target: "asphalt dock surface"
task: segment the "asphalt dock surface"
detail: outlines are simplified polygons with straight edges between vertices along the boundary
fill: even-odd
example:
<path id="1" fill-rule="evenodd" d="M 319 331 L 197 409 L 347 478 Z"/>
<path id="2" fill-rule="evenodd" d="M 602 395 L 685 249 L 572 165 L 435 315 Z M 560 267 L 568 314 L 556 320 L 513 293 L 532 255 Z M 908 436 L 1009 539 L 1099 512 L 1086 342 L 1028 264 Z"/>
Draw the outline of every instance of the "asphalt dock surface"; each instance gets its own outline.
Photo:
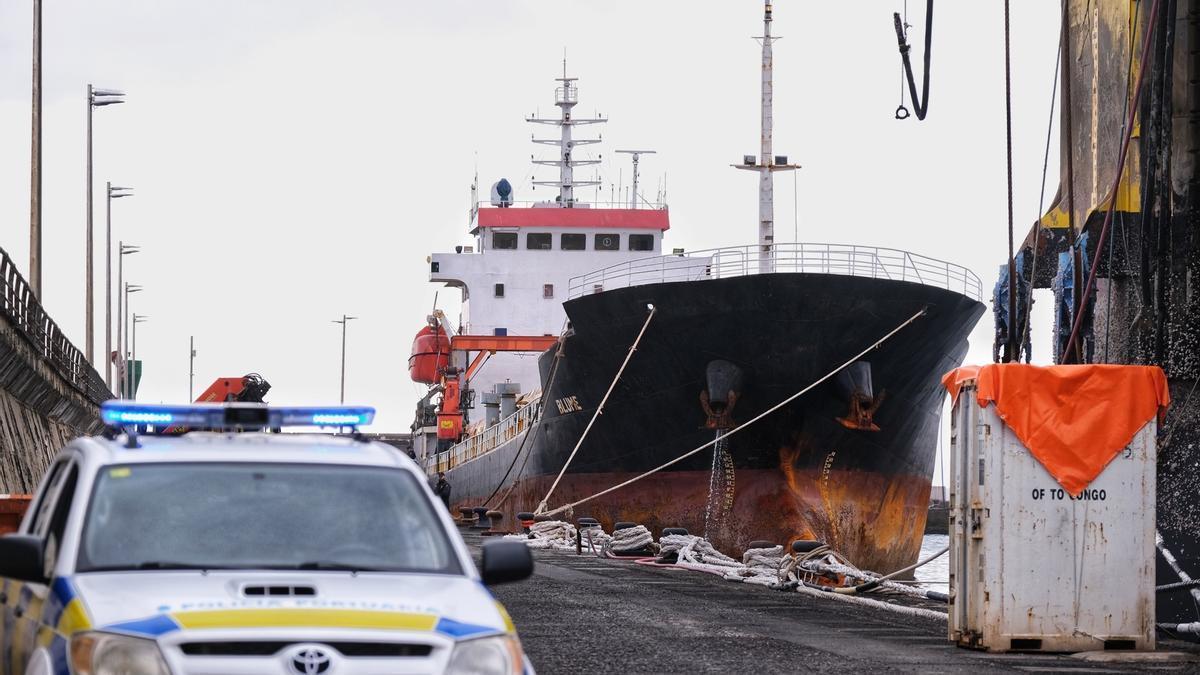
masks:
<path id="1" fill-rule="evenodd" d="M 526 652 L 540 674 L 575 673 L 785 673 L 809 672 L 936 673 L 1044 672 L 1114 673 L 1137 672 L 1200 673 L 1200 654 L 1192 643 L 1161 642 L 1157 654 L 1101 653 L 1092 656 L 1107 660 L 1092 661 L 1069 655 L 1038 654 L 990 654 L 958 648 L 946 640 L 946 623 L 753 585 L 726 581 L 714 575 L 679 569 L 655 568 L 630 562 L 548 550 L 534 550 L 536 569 L 532 579 L 492 588 L 514 620 Z M 483 538 L 464 530 L 466 541 L 477 552 Z"/>

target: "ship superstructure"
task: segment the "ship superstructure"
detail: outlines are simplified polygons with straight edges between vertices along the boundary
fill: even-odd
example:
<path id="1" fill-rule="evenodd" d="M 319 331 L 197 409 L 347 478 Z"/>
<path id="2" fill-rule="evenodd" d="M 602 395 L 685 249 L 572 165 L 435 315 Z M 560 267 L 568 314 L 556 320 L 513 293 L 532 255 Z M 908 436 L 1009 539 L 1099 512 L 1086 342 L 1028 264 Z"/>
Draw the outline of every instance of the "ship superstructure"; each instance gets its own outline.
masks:
<path id="1" fill-rule="evenodd" d="M 461 309 L 457 316 L 430 317 L 434 332 L 429 354 L 451 347 L 451 335 L 504 337 L 523 336 L 559 336 L 566 328 L 566 316 L 561 304 L 567 299 L 570 279 L 585 271 L 661 254 L 663 233 L 670 227 L 667 205 L 631 199 L 629 203 L 584 202 L 578 190 L 599 185 L 599 180 L 580 178 L 576 169 L 596 165 L 600 159 L 580 156 L 579 148 L 599 144 L 599 138 L 577 138 L 576 128 L 604 123 L 604 117 L 580 118 L 573 115 L 579 94 L 576 78 L 566 76 L 565 65 L 563 77 L 556 78 L 555 103 L 561 112 L 557 118 L 527 117 L 526 122 L 559 129 L 556 138 L 533 138 L 536 144 L 555 148 L 552 158 L 535 159 L 533 164 L 558 168 L 558 180 L 533 181 L 534 185 L 552 188 L 555 197 L 542 201 L 514 200 L 514 187 L 504 178 L 491 187 L 491 199 L 480 201 L 474 193 L 468 228 L 475 245 L 457 247 L 454 253 L 435 253 L 429 259 L 430 281 L 461 290 Z M 468 433 L 473 423 L 486 419 L 481 408 L 493 402 L 497 384 L 507 393 L 535 394 L 540 382 L 536 353 L 503 348 L 504 340 L 493 343 L 502 346 L 459 387 L 460 407 Z M 443 356 L 464 372 L 479 352 Z M 442 377 L 434 367 L 425 379 L 438 386 Z M 591 292 L 603 291 L 603 281 L 597 282 Z M 427 399 L 422 406 L 434 405 Z"/>

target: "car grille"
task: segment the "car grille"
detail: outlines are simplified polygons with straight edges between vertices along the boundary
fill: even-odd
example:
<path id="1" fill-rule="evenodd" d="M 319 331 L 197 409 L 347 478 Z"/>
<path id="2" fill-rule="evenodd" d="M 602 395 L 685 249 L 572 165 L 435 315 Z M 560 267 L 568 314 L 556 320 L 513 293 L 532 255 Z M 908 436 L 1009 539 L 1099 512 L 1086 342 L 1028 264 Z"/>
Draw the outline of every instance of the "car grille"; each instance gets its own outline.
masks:
<path id="1" fill-rule="evenodd" d="M 242 595 L 247 596 L 291 597 L 298 596 L 316 596 L 316 590 L 313 586 L 295 585 L 247 585 L 242 588 Z"/>

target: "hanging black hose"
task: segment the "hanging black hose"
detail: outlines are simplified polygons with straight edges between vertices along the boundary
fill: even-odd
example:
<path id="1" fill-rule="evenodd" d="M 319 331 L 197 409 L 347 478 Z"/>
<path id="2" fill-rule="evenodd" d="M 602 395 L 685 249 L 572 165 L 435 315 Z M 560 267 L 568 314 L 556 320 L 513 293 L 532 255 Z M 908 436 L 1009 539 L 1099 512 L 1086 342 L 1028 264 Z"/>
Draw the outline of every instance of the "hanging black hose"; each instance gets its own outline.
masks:
<path id="1" fill-rule="evenodd" d="M 933 16 L 933 0 L 927 0 L 924 53 L 923 58 L 924 70 L 922 78 L 922 95 L 918 97 L 909 54 L 910 46 L 907 41 L 905 25 L 899 13 L 894 13 L 894 20 L 899 49 L 913 105 L 913 112 L 919 120 L 925 119 L 928 108 L 932 24 Z M 909 116 L 909 112 L 902 102 L 896 111 L 896 119 L 905 119 Z"/>

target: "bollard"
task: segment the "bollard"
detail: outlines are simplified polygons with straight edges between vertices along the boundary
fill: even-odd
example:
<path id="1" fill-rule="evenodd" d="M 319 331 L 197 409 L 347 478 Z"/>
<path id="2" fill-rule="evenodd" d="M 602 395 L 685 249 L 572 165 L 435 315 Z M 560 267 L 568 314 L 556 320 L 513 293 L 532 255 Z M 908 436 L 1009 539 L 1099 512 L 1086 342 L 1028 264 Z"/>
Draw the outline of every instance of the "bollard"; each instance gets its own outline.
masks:
<path id="1" fill-rule="evenodd" d="M 688 535 L 689 533 L 686 528 L 678 527 L 667 527 L 662 530 L 660 537 L 670 535 Z"/>
<path id="2" fill-rule="evenodd" d="M 590 517 L 581 517 L 577 519 L 577 554 L 582 554 L 583 531 L 593 528 L 598 529 L 602 531 L 602 527 L 597 519 Z M 594 545 L 589 533 L 587 539 L 590 547 L 594 549 Z"/>
<path id="3" fill-rule="evenodd" d="M 820 547 L 825 545 L 824 542 L 809 540 L 796 540 L 791 543 L 791 548 L 794 553 L 808 553 Z"/>
<path id="4" fill-rule="evenodd" d="M 518 512 L 517 517 L 523 532 L 528 534 L 531 530 L 532 526 L 536 520 L 534 514 L 530 512 Z"/>
<path id="5" fill-rule="evenodd" d="M 490 528 L 482 533 L 485 536 L 492 536 L 509 534 L 508 532 L 501 529 L 501 522 L 504 517 L 504 513 L 496 510 L 490 510 L 486 512 Z"/>
<path id="6" fill-rule="evenodd" d="M 637 523 L 626 521 L 618 522 L 614 525 L 614 531 L 632 528 L 637 527 Z"/>
<path id="7" fill-rule="evenodd" d="M 457 521 L 457 525 L 465 527 L 474 524 L 475 520 L 475 513 L 473 507 L 460 507 L 460 517 Z"/>
<path id="8" fill-rule="evenodd" d="M 747 550 L 752 549 L 771 549 L 779 546 L 776 543 L 765 540 L 756 540 L 751 542 L 746 546 Z"/>
<path id="9" fill-rule="evenodd" d="M 475 530 L 489 530 L 491 525 L 487 516 L 488 508 L 480 506 L 473 509 L 476 516 L 474 525 L 472 525 L 470 529 Z"/>

